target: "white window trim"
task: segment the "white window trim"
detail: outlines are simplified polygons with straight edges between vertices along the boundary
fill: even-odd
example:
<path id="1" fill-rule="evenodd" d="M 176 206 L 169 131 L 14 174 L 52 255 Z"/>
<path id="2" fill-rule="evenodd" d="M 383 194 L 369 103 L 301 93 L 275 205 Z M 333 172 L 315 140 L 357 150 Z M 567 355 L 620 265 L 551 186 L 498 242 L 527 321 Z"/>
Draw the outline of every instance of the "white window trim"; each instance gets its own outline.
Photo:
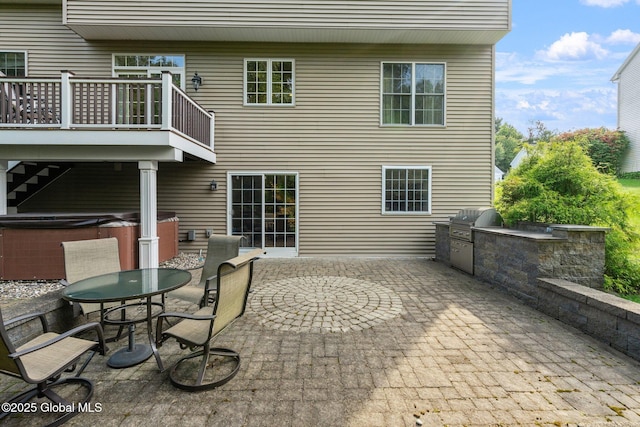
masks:
<path id="1" fill-rule="evenodd" d="M 3 49 L 0 49 L 0 52 L 5 53 L 20 53 L 24 54 L 25 66 L 25 76 L 29 76 L 29 72 L 28 65 L 29 64 L 28 51 L 26 50 Z"/>
<path id="2" fill-rule="evenodd" d="M 123 72 L 146 72 L 148 77 L 152 74 L 162 74 L 163 71 L 168 71 L 174 74 L 178 73 L 181 75 L 180 84 L 180 89 L 185 90 L 186 86 L 186 55 L 182 53 L 161 53 L 163 54 L 155 53 L 112 53 L 112 77 L 117 77 L 118 73 L 116 70 Z M 116 66 L 115 59 L 118 56 L 159 56 L 157 55 L 172 56 L 180 56 L 184 58 L 185 62 L 184 67 L 170 67 L 166 66 L 158 67 L 152 67 L 150 66 L 146 67 L 142 66 L 138 67 L 128 66 Z"/>
<path id="3" fill-rule="evenodd" d="M 380 64 L 380 115 L 379 122 L 381 127 L 430 127 L 441 128 L 446 127 L 447 95 L 447 62 L 429 61 L 382 61 Z M 415 64 L 443 65 L 444 69 L 443 95 L 443 124 L 415 124 Z M 384 64 L 412 64 L 411 115 L 410 114 L 411 124 L 403 124 L 399 123 L 395 124 L 383 123 L 384 111 L 384 106 L 383 102 L 384 94 Z"/>
<path id="4" fill-rule="evenodd" d="M 243 64 L 243 106 L 250 107 L 295 107 L 296 99 L 296 67 L 295 60 L 290 58 L 245 58 Z M 247 103 L 247 62 L 251 61 L 265 61 L 268 63 L 267 84 L 267 103 Z M 272 62 L 291 62 L 292 66 L 292 103 L 272 103 L 272 79 L 271 66 Z"/>
<path id="5" fill-rule="evenodd" d="M 420 215 L 431 215 L 432 209 L 432 187 L 433 189 L 432 180 L 432 166 L 416 165 L 382 165 L 382 192 L 381 211 L 382 215 L 407 215 L 411 216 Z M 429 185 L 428 190 L 428 205 L 429 209 L 426 211 L 386 211 L 386 171 L 389 169 L 419 170 L 427 170 L 428 172 Z"/>

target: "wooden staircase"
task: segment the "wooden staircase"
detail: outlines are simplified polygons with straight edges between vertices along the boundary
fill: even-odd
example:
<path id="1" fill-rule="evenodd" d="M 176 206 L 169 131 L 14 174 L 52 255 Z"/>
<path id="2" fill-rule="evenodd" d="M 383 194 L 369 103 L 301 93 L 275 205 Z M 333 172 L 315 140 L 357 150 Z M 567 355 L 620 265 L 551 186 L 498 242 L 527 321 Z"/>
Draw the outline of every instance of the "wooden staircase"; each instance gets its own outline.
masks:
<path id="1" fill-rule="evenodd" d="M 7 172 L 7 201 L 8 207 L 16 207 L 57 179 L 72 168 L 73 164 L 69 163 L 30 162 L 20 162 Z"/>

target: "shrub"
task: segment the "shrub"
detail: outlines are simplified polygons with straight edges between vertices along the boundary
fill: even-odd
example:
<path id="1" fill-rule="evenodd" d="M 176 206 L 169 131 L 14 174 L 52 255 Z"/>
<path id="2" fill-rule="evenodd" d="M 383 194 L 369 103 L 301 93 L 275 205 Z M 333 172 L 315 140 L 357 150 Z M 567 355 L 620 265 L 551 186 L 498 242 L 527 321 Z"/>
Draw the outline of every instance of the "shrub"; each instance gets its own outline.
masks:
<path id="1" fill-rule="evenodd" d="M 625 293 L 640 286 L 640 267 L 630 256 L 634 243 L 638 237 L 627 229 L 628 221 L 627 211 L 630 207 L 630 200 L 619 184 L 609 175 L 599 173 L 581 144 L 574 140 L 564 142 L 556 141 L 527 147 L 529 156 L 501 182 L 497 185 L 495 205 L 507 224 L 513 224 L 519 221 L 606 226 L 611 228 L 611 232 L 607 235 L 605 263 L 605 287 Z"/>
<path id="2" fill-rule="evenodd" d="M 625 227 L 627 219 L 625 198 L 621 195 L 621 188 L 613 178 L 599 173 L 594 167 L 580 145 L 574 142 L 552 142 L 526 146 L 529 154 L 520 165 L 498 184 L 496 207 L 501 213 L 505 222 L 512 224 L 518 221 L 611 226 L 615 224 Z"/>
<path id="3" fill-rule="evenodd" d="M 605 270 L 605 278 L 604 287 L 615 292 L 623 295 L 636 294 L 640 292 L 640 263 L 633 260 L 630 256 L 635 246 L 634 241 L 637 237 L 626 233 L 615 226 L 608 234 L 606 239 Z"/>
<path id="4" fill-rule="evenodd" d="M 628 172 L 620 174 L 620 178 L 625 179 L 631 179 L 640 180 L 640 171 L 637 171 L 633 172 Z"/>
<path id="5" fill-rule="evenodd" d="M 621 174 L 621 169 L 623 158 L 630 144 L 629 139 L 623 131 L 614 131 L 603 127 L 601 128 L 589 128 L 561 134 L 556 138 L 561 141 L 576 141 L 582 145 L 598 170 L 605 173 L 617 175 Z"/>

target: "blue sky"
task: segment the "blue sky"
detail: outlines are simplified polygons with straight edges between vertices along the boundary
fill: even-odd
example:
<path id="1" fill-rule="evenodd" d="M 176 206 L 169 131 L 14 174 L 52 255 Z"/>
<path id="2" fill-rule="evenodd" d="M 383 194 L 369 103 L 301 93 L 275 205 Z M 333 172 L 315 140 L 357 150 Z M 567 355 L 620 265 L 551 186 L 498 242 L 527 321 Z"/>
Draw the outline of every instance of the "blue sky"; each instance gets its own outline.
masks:
<path id="1" fill-rule="evenodd" d="M 512 0 L 512 30 L 496 45 L 496 116 L 515 127 L 526 136 L 535 121 L 542 121 L 548 129 L 561 132 L 600 126 L 616 129 L 617 84 L 611 82 L 611 78 L 640 41 L 640 0 Z"/>

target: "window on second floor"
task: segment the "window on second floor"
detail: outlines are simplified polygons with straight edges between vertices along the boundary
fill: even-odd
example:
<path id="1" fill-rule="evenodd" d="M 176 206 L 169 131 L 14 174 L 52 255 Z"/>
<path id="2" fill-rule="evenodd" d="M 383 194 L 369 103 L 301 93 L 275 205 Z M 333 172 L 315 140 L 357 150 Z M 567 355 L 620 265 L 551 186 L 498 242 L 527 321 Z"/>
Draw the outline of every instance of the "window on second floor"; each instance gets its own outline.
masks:
<path id="1" fill-rule="evenodd" d="M 4 74 L 9 77 L 25 77 L 27 72 L 26 61 L 26 52 L 6 51 L 0 51 L 0 71 Z"/>
<path id="2" fill-rule="evenodd" d="M 439 63 L 394 63 L 382 63 L 382 101 L 381 124 L 386 125 L 444 125 L 445 119 L 445 64 Z"/>
<path id="3" fill-rule="evenodd" d="M 294 84 L 295 76 L 295 64 L 293 60 L 287 59 L 246 59 L 244 73 L 244 105 L 293 105 L 295 94 Z"/>

